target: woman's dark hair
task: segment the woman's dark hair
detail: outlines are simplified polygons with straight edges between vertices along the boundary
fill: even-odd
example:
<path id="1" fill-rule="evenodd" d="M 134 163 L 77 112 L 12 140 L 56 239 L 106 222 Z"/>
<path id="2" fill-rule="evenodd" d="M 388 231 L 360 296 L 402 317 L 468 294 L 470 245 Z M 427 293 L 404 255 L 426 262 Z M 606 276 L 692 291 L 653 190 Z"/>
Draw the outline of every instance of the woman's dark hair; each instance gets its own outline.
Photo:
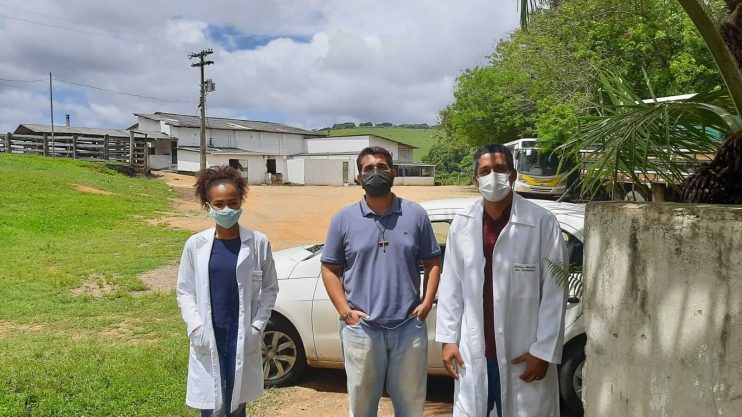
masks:
<path id="1" fill-rule="evenodd" d="M 208 193 L 211 187 L 225 183 L 231 183 L 237 188 L 240 194 L 240 199 L 243 200 L 247 194 L 248 188 L 246 180 L 238 170 L 230 166 L 215 166 L 199 172 L 194 187 L 195 194 L 204 208 L 208 208 Z"/>

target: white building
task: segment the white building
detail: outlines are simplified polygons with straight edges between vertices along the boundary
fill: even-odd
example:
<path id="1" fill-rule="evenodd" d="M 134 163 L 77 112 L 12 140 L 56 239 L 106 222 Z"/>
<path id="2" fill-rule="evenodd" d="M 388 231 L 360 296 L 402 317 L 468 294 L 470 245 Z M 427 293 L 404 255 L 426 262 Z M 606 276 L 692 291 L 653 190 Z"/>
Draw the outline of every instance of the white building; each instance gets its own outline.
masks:
<path id="1" fill-rule="evenodd" d="M 358 173 L 356 161 L 358 154 L 366 147 L 377 146 L 387 149 L 392 155 L 397 173 L 394 185 L 434 185 L 434 165 L 414 163 L 412 157 L 414 147 L 394 140 L 374 135 L 358 135 L 353 136 L 313 138 L 305 140 L 307 152 L 297 155 L 288 160 L 289 172 L 288 182 L 295 184 L 320 185 L 339 185 L 352 184 Z"/>
<path id="2" fill-rule="evenodd" d="M 395 184 L 404 185 L 434 185 L 434 165 L 413 163 L 412 155 L 413 147 L 390 139 L 372 135 L 333 137 L 321 136 L 314 132 L 276 123 L 207 117 L 206 128 L 206 166 L 229 165 L 241 170 L 250 184 L 263 184 L 288 183 L 306 185 L 336 185 L 353 184 L 357 174 L 356 157 L 364 147 L 379 146 L 391 151 L 398 174 Z M 146 131 L 157 131 L 177 140 L 177 171 L 196 173 L 200 168 L 200 118 L 195 116 L 157 112 L 150 114 L 136 114 L 139 123 L 130 128 Z"/>
<path id="3" fill-rule="evenodd" d="M 206 154 L 207 166 L 230 165 L 241 170 L 250 184 L 257 184 L 279 182 L 287 176 L 287 161 L 290 156 L 305 152 L 304 138 L 318 136 L 315 132 L 275 123 L 234 119 L 207 117 L 206 128 L 207 149 Z M 200 117 L 157 112 L 152 114 L 137 114 L 139 121 L 138 126 L 139 130 L 156 130 L 178 139 L 177 149 L 178 171 L 197 172 L 200 168 Z"/>

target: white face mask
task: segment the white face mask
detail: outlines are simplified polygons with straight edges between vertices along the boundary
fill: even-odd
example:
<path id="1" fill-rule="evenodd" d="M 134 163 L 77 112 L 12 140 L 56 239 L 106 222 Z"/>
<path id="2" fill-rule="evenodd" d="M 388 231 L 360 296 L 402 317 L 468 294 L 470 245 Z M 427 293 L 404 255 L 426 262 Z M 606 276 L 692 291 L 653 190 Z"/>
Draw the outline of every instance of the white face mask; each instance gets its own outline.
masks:
<path id="1" fill-rule="evenodd" d="M 478 178 L 479 190 L 485 199 L 491 202 L 498 202 L 504 199 L 512 190 L 509 178 L 510 174 L 490 172 L 490 174 Z"/>

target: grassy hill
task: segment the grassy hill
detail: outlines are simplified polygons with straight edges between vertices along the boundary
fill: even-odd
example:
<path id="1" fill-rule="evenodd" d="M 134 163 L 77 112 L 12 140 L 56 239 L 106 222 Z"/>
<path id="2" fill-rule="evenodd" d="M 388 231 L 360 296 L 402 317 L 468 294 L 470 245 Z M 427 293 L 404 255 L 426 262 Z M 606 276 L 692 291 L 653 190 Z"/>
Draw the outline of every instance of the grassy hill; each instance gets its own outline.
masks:
<path id="1" fill-rule="evenodd" d="M 377 135 L 401 142 L 419 148 L 414 150 L 413 157 L 415 161 L 419 161 L 425 156 L 436 141 L 435 134 L 439 131 L 436 129 L 417 129 L 394 127 L 361 127 L 350 129 L 333 129 L 329 131 L 329 136 L 365 135 L 370 134 Z"/>

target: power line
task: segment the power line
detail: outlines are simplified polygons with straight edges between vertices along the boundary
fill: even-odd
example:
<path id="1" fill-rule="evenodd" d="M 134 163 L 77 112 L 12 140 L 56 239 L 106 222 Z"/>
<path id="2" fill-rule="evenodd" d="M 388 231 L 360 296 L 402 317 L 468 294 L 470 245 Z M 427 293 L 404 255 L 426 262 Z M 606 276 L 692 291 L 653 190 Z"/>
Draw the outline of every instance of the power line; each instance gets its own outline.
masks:
<path id="1" fill-rule="evenodd" d="M 182 100 L 178 100 L 166 99 L 158 97 L 150 96 L 114 90 L 76 82 L 62 80 L 54 77 L 54 81 L 62 83 L 79 87 L 86 88 L 107 93 L 129 96 L 160 101 L 174 103 L 185 103 L 190 104 L 191 102 Z"/>
<path id="2" fill-rule="evenodd" d="M 107 30 L 89 25 L 82 24 L 65 19 L 61 19 L 80 25 L 100 30 L 101 32 L 90 31 L 54 24 L 47 23 L 34 20 L 0 13 L 0 17 L 19 21 L 31 24 L 53 28 L 89 35 L 101 37 L 115 38 L 114 34 Z M 133 36 L 119 33 L 117 37 L 124 38 L 165 48 L 165 47 L 171 50 L 177 50 L 183 52 L 187 52 L 187 50 L 176 47 L 163 41 L 159 41 L 135 37 Z M 45 16 L 47 15 L 39 14 Z"/>
<path id="3" fill-rule="evenodd" d="M 145 95 L 134 93 L 115 90 L 105 88 L 92 85 L 59 79 L 54 76 L 53 80 L 61 83 L 78 87 L 85 88 L 105 93 L 122 95 L 153 100 L 172 103 L 182 103 L 191 104 L 191 101 L 167 99 L 159 97 Z M 0 82 L 17 83 L 22 83 L 20 84 L 43 82 L 48 81 L 48 79 L 43 79 L 25 80 L 0 78 Z"/>
<path id="4" fill-rule="evenodd" d="M 46 81 L 46 79 L 26 80 L 8 79 L 0 78 L 0 82 L 6 82 L 25 83 L 33 83 L 37 82 Z"/>

